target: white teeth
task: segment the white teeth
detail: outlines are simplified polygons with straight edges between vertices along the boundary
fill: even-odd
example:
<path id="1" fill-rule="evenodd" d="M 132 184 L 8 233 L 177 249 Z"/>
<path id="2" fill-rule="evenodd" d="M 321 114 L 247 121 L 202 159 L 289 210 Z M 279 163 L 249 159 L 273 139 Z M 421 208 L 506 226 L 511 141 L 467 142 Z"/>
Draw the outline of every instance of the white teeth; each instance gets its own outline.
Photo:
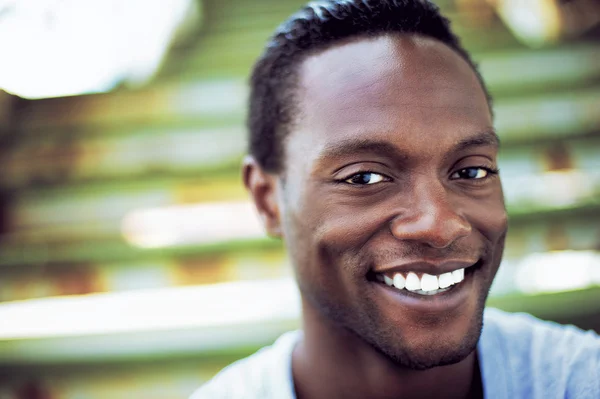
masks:
<path id="1" fill-rule="evenodd" d="M 451 271 L 443 274 L 438 277 L 439 283 L 439 288 L 446 288 L 454 284 L 454 279 Z"/>
<path id="2" fill-rule="evenodd" d="M 409 272 L 406 279 L 406 283 L 405 288 L 410 291 L 416 291 L 421 289 L 421 282 L 419 278 L 415 273 L 411 272 Z"/>
<path id="3" fill-rule="evenodd" d="M 454 278 L 454 283 L 459 283 L 464 280 L 464 267 L 463 269 L 459 269 L 452 272 L 453 280 Z"/>
<path id="4" fill-rule="evenodd" d="M 393 280 L 389 277 L 385 275 L 384 275 L 383 279 L 384 279 L 385 284 L 389 285 L 387 286 L 392 286 L 393 284 Z"/>
<path id="5" fill-rule="evenodd" d="M 406 284 L 406 280 L 402 274 L 398 273 L 397 272 L 394 276 L 393 280 L 393 284 L 396 288 L 401 289 L 405 288 Z"/>
<path id="6" fill-rule="evenodd" d="M 395 273 L 392 278 L 383 274 L 378 274 L 376 277 L 378 281 L 383 282 L 388 286 L 392 286 L 400 290 L 405 289 L 423 295 L 434 295 L 438 293 L 443 292 L 450 287 L 463 281 L 464 279 L 465 269 L 463 268 L 437 276 L 424 273 L 420 279 L 415 272 L 409 272 L 406 277 L 401 273 Z"/>
<path id="7" fill-rule="evenodd" d="M 438 289 L 439 288 L 438 279 L 436 276 L 430 275 L 426 273 L 424 273 L 421 279 L 421 290 L 424 291 L 434 291 Z"/>
<path id="8" fill-rule="evenodd" d="M 430 296 L 435 295 L 439 293 L 444 292 L 448 290 L 448 288 L 444 289 L 439 289 L 431 291 L 426 291 L 422 290 L 416 291 L 415 292 L 420 295 Z"/>

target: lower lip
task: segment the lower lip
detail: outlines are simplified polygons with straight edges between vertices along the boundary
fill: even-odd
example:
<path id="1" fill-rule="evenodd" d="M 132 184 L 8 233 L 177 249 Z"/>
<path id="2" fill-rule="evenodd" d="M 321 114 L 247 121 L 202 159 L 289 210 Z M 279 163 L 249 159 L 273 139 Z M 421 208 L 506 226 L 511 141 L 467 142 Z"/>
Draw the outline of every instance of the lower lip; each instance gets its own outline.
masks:
<path id="1" fill-rule="evenodd" d="M 385 295 L 386 299 L 405 307 L 413 309 L 416 311 L 427 312 L 446 312 L 459 307 L 466 302 L 471 293 L 475 276 L 478 270 L 469 270 L 470 268 L 465 270 L 465 277 L 463 281 L 452 286 L 451 289 L 434 295 L 422 295 L 414 293 L 404 289 L 400 290 L 392 286 L 389 286 L 384 283 L 374 282 L 377 291 Z"/>

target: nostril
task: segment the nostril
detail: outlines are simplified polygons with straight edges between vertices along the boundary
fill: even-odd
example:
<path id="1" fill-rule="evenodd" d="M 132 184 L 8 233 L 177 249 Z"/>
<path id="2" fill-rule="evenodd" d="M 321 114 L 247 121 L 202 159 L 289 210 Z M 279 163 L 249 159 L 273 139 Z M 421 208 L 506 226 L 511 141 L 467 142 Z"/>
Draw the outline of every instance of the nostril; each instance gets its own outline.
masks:
<path id="1" fill-rule="evenodd" d="M 458 214 L 446 214 L 443 216 L 429 213 L 420 215 L 418 217 L 408 218 L 399 217 L 393 220 L 390 224 L 390 231 L 395 238 L 402 240 L 420 242 L 425 244 L 431 247 L 440 249 L 447 247 L 459 239 L 468 236 L 472 230 L 470 223 Z"/>
<path id="2" fill-rule="evenodd" d="M 440 249 L 442 248 L 446 248 L 459 239 L 468 236 L 471 232 L 471 226 L 463 220 L 449 220 L 442 226 L 437 234 L 432 234 L 432 238 L 429 244 L 433 247 Z"/>

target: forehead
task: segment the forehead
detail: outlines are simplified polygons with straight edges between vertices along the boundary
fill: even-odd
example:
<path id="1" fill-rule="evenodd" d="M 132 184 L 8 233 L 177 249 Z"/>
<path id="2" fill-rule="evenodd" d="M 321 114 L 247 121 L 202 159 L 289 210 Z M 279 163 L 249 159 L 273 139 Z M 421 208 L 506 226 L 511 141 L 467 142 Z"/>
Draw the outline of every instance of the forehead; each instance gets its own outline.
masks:
<path id="1" fill-rule="evenodd" d="M 411 35 L 390 35 L 373 38 L 352 40 L 308 57 L 299 68 L 298 109 L 297 123 L 288 140 L 288 149 L 292 147 L 310 158 L 309 153 L 330 146 L 333 142 L 368 137 L 379 141 L 387 140 L 399 145 L 410 142 L 413 148 L 419 148 L 419 144 L 430 146 L 434 140 L 439 147 L 446 143 L 450 145 L 470 135 L 491 129 L 492 122 L 485 94 L 471 66 L 450 48 L 437 40 Z"/>

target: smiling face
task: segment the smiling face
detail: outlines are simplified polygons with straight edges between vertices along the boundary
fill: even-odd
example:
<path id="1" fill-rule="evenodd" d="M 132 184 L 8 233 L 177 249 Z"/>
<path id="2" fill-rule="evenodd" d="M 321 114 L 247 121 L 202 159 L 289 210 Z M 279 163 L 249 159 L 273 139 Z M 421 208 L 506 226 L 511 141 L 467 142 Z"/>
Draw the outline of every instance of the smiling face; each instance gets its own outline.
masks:
<path id="1" fill-rule="evenodd" d="M 459 362 L 475 349 L 481 327 L 484 302 L 500 262 L 506 230 L 506 216 L 500 180 L 496 173 L 497 141 L 485 95 L 471 67 L 451 49 L 436 40 L 413 36 L 383 36 L 376 38 L 352 40 L 310 56 L 299 66 L 298 115 L 285 144 L 285 170 L 282 174 L 273 226 L 279 224 L 291 257 L 307 314 L 329 329 L 345 329 L 402 366 L 420 369 Z M 460 281 L 460 269 L 465 269 L 464 280 Z M 395 279 L 399 288 L 388 285 Z"/>

